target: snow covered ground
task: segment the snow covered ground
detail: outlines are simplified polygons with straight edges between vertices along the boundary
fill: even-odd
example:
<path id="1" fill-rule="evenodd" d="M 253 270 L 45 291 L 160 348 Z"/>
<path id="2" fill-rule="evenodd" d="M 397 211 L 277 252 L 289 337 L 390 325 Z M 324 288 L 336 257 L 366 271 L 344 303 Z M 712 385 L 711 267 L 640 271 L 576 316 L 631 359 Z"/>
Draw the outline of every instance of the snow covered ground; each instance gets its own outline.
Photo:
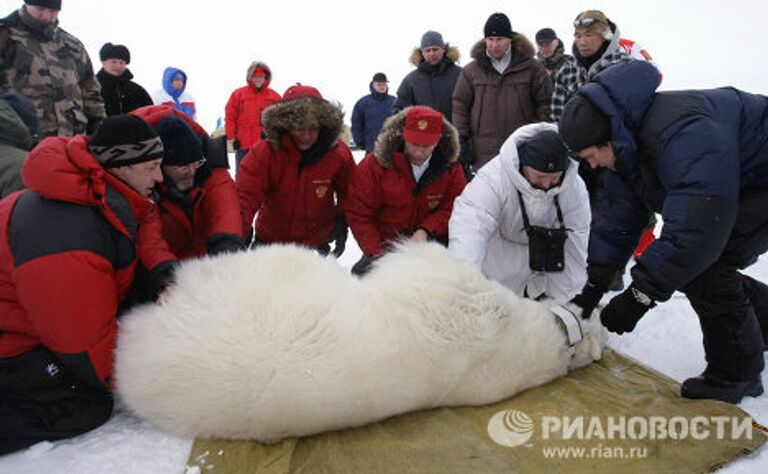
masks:
<path id="1" fill-rule="evenodd" d="M 96 430 L 72 439 L 53 443 L 40 443 L 24 451 L 0 457 L 0 474 L 79 473 L 77 474 L 182 473 L 186 471 L 186 462 L 193 440 L 164 433 L 118 408 L 110 421 Z M 685 297 L 678 293 L 668 302 L 660 305 L 642 319 L 633 333 L 619 337 L 613 334 L 609 340 L 610 346 L 679 381 L 701 372 L 704 368 L 704 356 L 698 322 Z M 726 474 L 768 472 L 768 448 L 764 447 L 752 456 L 735 461 L 719 472 Z M 768 425 L 768 394 L 759 397 L 746 399 L 739 405 L 761 424 Z M 361 256 L 360 251 L 350 234 L 347 250 L 338 262 L 348 269 Z M 762 258 L 747 273 L 764 281 L 768 280 L 768 259 Z M 763 372 L 763 382 L 768 388 L 768 370 Z M 189 470 L 189 474 L 198 472 L 195 468 Z"/>

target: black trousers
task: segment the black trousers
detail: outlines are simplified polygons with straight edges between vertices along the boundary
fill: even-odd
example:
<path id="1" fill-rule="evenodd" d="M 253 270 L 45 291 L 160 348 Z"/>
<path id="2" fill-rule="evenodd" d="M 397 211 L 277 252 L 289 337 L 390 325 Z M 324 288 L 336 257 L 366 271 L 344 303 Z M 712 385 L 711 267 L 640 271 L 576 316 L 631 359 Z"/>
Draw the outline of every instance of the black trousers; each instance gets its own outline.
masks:
<path id="1" fill-rule="evenodd" d="M 728 241 L 718 260 L 698 276 L 682 290 L 687 296 L 700 321 L 707 362 L 705 373 L 725 380 L 736 381 L 746 380 L 757 376 L 764 369 L 763 348 L 763 333 L 768 334 L 768 309 L 765 305 L 768 300 L 768 286 L 738 272 L 754 263 L 758 257 L 768 250 L 768 191 L 741 196 L 737 219 Z"/>
<path id="2" fill-rule="evenodd" d="M 68 375 L 52 353 L 41 346 L 34 350 L 9 359 L 0 359 L 0 455 L 23 449 L 41 441 L 64 439 L 89 431 L 105 423 L 112 413 L 113 403 L 111 394 L 106 390 L 82 385 Z"/>

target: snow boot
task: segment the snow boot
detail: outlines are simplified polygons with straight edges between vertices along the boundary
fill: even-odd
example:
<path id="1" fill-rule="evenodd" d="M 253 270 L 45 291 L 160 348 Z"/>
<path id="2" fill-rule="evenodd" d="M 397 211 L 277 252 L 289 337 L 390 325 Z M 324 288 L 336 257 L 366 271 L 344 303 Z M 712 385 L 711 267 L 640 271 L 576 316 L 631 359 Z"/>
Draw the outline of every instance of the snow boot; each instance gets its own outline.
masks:
<path id="1" fill-rule="evenodd" d="M 740 274 L 744 291 L 749 300 L 759 324 L 761 330 L 763 341 L 763 350 L 768 352 L 768 286 L 761 282 L 744 274 Z"/>
<path id="2" fill-rule="evenodd" d="M 702 375 L 685 380 L 681 387 L 681 396 L 690 399 L 711 399 L 718 400 L 733 404 L 737 404 L 745 396 L 757 397 L 762 394 L 764 390 L 761 379 L 759 374 L 745 381 L 737 381 L 735 382 L 723 380 L 704 373 Z"/>

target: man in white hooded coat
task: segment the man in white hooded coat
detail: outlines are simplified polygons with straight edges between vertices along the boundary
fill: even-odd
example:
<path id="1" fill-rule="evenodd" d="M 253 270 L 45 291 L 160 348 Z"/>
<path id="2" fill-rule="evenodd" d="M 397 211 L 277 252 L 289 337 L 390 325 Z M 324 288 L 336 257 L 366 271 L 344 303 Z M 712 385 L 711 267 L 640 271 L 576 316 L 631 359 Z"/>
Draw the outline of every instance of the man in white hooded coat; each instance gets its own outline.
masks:
<path id="1" fill-rule="evenodd" d="M 567 150 L 558 137 L 556 124 L 537 123 L 520 127 L 504 142 L 499 154 L 483 167 L 455 201 L 449 224 L 449 252 L 462 262 L 479 267 L 486 276 L 501 283 L 519 295 L 534 298 L 548 297 L 561 302 L 567 301 L 579 292 L 586 280 L 586 257 L 591 215 L 587 190 L 577 171 L 578 165 L 569 158 Z"/>

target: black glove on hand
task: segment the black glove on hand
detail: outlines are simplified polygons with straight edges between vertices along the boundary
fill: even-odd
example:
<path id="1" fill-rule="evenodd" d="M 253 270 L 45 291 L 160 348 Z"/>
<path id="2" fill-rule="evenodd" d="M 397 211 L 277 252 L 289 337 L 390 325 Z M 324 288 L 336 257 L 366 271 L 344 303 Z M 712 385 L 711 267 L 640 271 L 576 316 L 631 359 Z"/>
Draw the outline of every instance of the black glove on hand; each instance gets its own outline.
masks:
<path id="1" fill-rule="evenodd" d="M 655 306 L 655 303 L 646 295 L 638 291 L 633 285 L 632 286 L 611 300 L 601 313 L 601 323 L 610 331 L 619 334 L 632 331 L 642 316 L 649 310 Z"/>
<path id="2" fill-rule="evenodd" d="M 352 266 L 351 271 L 352 274 L 358 276 L 362 276 L 368 273 L 372 268 L 373 263 L 381 256 L 364 256 Z"/>
<path id="3" fill-rule="evenodd" d="M 607 291 L 607 290 L 600 286 L 588 282 L 583 288 L 580 294 L 579 294 L 570 301 L 584 310 L 581 315 L 581 319 L 589 319 L 592 313 L 602 297 Z"/>
<path id="4" fill-rule="evenodd" d="M 335 218 L 334 227 L 332 232 L 330 241 L 335 242 L 334 247 L 332 252 L 335 257 L 338 258 L 343 254 L 348 236 L 348 227 L 345 216 L 344 214 L 337 214 Z"/>
<path id="5" fill-rule="evenodd" d="M 234 151 L 236 151 L 240 150 L 241 146 L 240 142 L 238 139 L 234 139 L 232 142 L 232 146 Z"/>

